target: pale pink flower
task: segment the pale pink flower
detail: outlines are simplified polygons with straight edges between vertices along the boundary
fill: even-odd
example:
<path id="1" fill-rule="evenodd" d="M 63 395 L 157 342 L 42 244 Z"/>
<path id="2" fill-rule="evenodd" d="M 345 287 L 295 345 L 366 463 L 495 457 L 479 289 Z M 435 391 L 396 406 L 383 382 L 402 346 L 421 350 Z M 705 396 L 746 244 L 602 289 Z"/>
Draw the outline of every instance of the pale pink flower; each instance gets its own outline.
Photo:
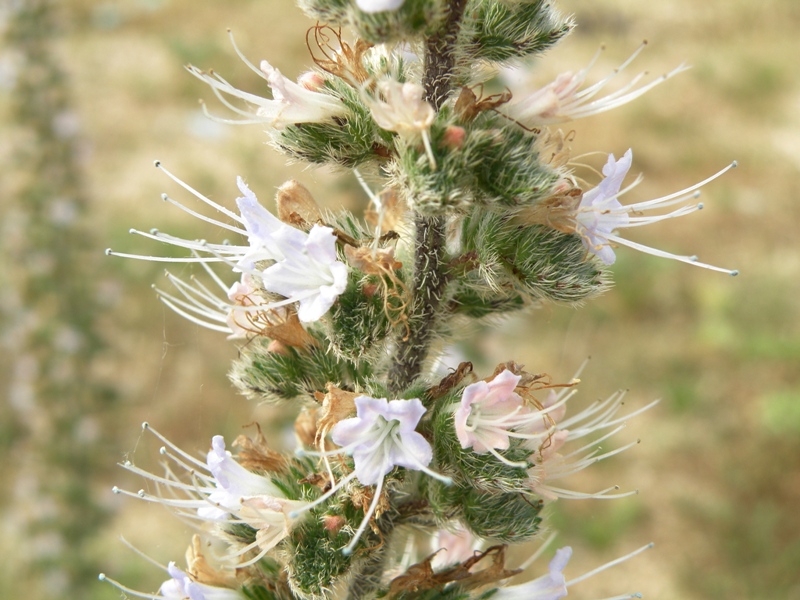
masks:
<path id="1" fill-rule="evenodd" d="M 431 565 L 435 570 L 460 563 L 472 557 L 481 545 L 481 541 L 469 531 L 460 526 L 453 530 L 445 529 L 438 530 L 431 541 L 431 550 L 436 553 Z"/>
<path id="2" fill-rule="evenodd" d="M 489 382 L 480 381 L 466 387 L 463 392 L 460 405 L 454 416 L 456 433 L 463 449 L 471 447 L 476 453 L 485 453 L 493 449 L 506 450 L 509 446 L 509 420 L 521 412 L 526 414 L 530 411 L 525 407 L 522 398 L 514 391 L 521 377 L 505 370 Z"/>
<path id="3" fill-rule="evenodd" d="M 682 65 L 661 77 L 640 86 L 637 86 L 646 73 L 640 73 L 621 89 L 598 99 L 593 99 L 605 86 L 619 75 L 645 47 L 644 43 L 626 61 L 600 82 L 582 89 L 587 76 L 598 57 L 599 51 L 587 67 L 577 72 L 565 72 L 557 76 L 554 81 L 533 93 L 500 108 L 501 113 L 528 128 L 562 123 L 604 112 L 627 103 L 641 96 L 654 87 L 688 68 Z"/>
<path id="4" fill-rule="evenodd" d="M 558 600 L 568 595 L 568 589 L 606 570 L 630 559 L 651 548 L 654 544 L 648 544 L 626 555 L 611 561 L 579 576 L 571 579 L 567 579 L 564 572 L 572 555 L 572 547 L 566 546 L 556 551 L 548 566 L 548 573 L 525 583 L 514 585 L 507 585 L 496 590 L 491 597 L 496 600 Z M 523 569 L 535 562 L 545 548 L 552 540 L 554 535 L 530 559 L 519 567 Z M 643 597 L 638 593 L 628 593 L 603 600 L 626 600 Z"/>
<path id="5" fill-rule="evenodd" d="M 210 115 L 203 104 L 203 109 L 210 118 L 220 122 L 232 124 L 266 124 L 278 130 L 294 124 L 327 122 L 336 117 L 345 117 L 349 111 L 340 99 L 326 92 L 324 86 L 318 85 L 309 86 L 311 77 L 305 73 L 298 84 L 287 78 L 265 60 L 260 62 L 260 69 L 251 63 L 239 50 L 231 35 L 231 40 L 237 54 L 248 67 L 267 82 L 272 92 L 272 99 L 266 98 L 240 90 L 232 85 L 217 73 L 203 71 L 193 66 L 186 67 L 190 73 L 210 86 L 213 92 L 226 107 L 243 117 L 242 119 L 224 119 Z M 229 101 L 226 96 L 236 98 L 256 108 L 255 110 L 240 108 Z"/>
<path id="6" fill-rule="evenodd" d="M 393 80 L 384 80 L 378 84 L 378 88 L 385 100 L 373 97 L 366 99 L 374 120 L 381 128 L 398 133 L 401 137 L 412 138 L 428 130 L 435 118 L 436 114 L 433 106 L 423 99 L 424 89 L 418 84 L 410 82 L 401 83 Z"/>

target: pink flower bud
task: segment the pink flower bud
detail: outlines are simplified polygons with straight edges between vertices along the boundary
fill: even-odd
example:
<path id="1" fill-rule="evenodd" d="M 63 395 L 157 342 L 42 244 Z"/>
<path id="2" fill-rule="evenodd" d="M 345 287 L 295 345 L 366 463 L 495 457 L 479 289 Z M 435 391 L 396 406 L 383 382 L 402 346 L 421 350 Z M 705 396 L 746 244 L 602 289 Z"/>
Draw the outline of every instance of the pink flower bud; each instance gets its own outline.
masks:
<path id="1" fill-rule="evenodd" d="M 318 91 L 323 87 L 325 80 L 322 75 L 314 71 L 309 71 L 302 74 L 298 79 L 298 84 L 306 90 L 314 92 Z"/>
<path id="2" fill-rule="evenodd" d="M 448 126 L 445 130 L 442 142 L 444 146 L 453 150 L 459 149 L 463 146 L 466 135 L 466 131 L 463 127 L 457 126 Z"/>

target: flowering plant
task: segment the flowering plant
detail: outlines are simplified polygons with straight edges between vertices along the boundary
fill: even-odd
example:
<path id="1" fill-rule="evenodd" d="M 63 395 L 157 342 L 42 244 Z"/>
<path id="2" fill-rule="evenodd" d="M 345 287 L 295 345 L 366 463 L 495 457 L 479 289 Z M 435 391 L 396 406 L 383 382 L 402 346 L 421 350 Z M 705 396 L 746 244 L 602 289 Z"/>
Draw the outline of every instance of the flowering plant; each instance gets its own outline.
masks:
<path id="1" fill-rule="evenodd" d="M 624 205 L 619 201 L 633 157 L 630 149 L 618 160 L 610 153 L 601 176 L 585 182 L 570 159 L 567 135 L 545 127 L 615 108 L 641 95 L 684 69 L 642 84 L 643 74 L 598 100 L 593 98 L 634 59 L 640 49 L 608 78 L 584 88 L 590 68 L 564 75 L 527 97 L 515 98 L 512 90 L 484 96 L 492 83 L 489 69 L 542 53 L 569 32 L 573 23 L 541 0 L 300 0 L 301 8 L 320 21 L 308 36 L 319 46 L 314 69 L 293 82 L 264 60 L 256 68 L 234 44 L 235 52 L 270 86 L 271 99 L 242 91 L 215 73 L 188 67 L 243 124 L 265 124 L 274 147 L 294 160 L 351 168 L 371 202 L 365 216 L 323 211 L 300 183 L 290 181 L 277 191 L 277 217 L 265 209 L 240 177 L 236 212 L 205 196 L 156 163 L 163 172 L 220 217 L 211 217 L 165 195 L 168 202 L 243 239 L 221 243 L 183 239 L 160 232 L 132 232 L 188 251 L 180 258 L 109 254 L 158 261 L 199 263 L 211 284 L 169 276 L 178 294 L 157 290 L 166 305 L 198 324 L 245 341 L 231 373 L 236 387 L 253 399 L 297 406 L 295 454 L 276 453 L 260 430 L 256 437 L 239 436 L 237 461 L 216 435 L 204 462 L 174 445 L 146 423 L 145 428 L 164 443 L 165 473 L 159 476 L 127 463 L 123 466 L 157 487 L 157 493 L 114 491 L 169 506 L 220 542 L 218 565 L 211 566 L 194 540 L 185 572 L 171 562 L 159 594 L 143 594 L 102 576 L 129 593 L 148 598 L 291 600 L 397 598 L 412 600 L 557 599 L 600 569 L 568 579 L 569 546 L 558 550 L 544 573 L 525 582 L 512 582 L 547 546 L 520 565 L 506 564 L 506 546 L 545 538 L 544 507 L 559 498 L 621 498 L 636 491 L 570 489 L 560 481 L 635 444 L 603 452 L 598 445 L 655 403 L 623 410 L 623 391 L 576 411 L 569 411 L 579 378 L 558 384 L 509 360 L 490 373 L 477 374 L 467 361 L 442 378 L 434 369 L 441 342 L 455 335 L 451 322 L 501 316 L 546 302 L 577 304 L 605 292 L 618 245 L 735 275 L 732 271 L 626 240 L 617 231 L 695 212 L 697 190 L 733 165 L 695 186 L 660 198 Z M 342 38 L 343 25 L 357 32 L 354 43 Z M 651 217 L 644 212 L 676 205 L 681 207 Z"/>

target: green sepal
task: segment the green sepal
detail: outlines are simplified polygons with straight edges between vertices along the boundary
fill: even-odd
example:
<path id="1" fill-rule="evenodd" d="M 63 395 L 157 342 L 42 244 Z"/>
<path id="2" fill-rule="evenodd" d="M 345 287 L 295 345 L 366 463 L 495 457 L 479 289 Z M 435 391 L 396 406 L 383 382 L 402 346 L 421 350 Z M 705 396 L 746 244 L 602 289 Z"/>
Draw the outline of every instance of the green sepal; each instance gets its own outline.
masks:
<path id="1" fill-rule="evenodd" d="M 462 497 L 462 518 L 465 525 L 478 537 L 509 543 L 517 543 L 529 540 L 535 536 L 538 531 L 542 519 L 539 515 L 544 505 L 543 501 L 524 493 L 485 493 L 475 489 L 467 489 Z"/>
<path id="2" fill-rule="evenodd" d="M 482 120 L 486 121 L 487 126 L 492 123 L 503 126 L 493 137 L 494 142 L 486 148 L 475 174 L 478 187 L 494 202 L 508 206 L 531 205 L 547 197 L 559 175 L 540 160 L 538 150 L 538 140 L 537 136 L 509 123 L 497 115 L 485 115 Z"/>
<path id="3" fill-rule="evenodd" d="M 467 14 L 471 16 L 467 25 L 471 34 L 466 44 L 466 53 L 472 58 L 500 62 L 540 54 L 563 38 L 574 26 L 572 20 L 559 14 L 547 0 L 527 0 L 513 2 L 506 0 L 478 0 L 470 4 Z"/>
<path id="4" fill-rule="evenodd" d="M 487 287 L 481 278 L 468 274 L 458 282 L 458 286 L 455 290 L 449 304 L 452 313 L 459 314 L 478 319 L 492 315 L 504 314 L 525 308 L 526 302 L 519 293 L 512 289 L 508 290 L 496 290 Z"/>
<path id="5" fill-rule="evenodd" d="M 431 164 L 421 139 L 407 141 L 396 137 L 395 146 L 398 156 L 397 160 L 386 166 L 404 194 L 408 205 L 412 209 L 428 216 L 446 215 L 462 212 L 477 202 L 484 201 L 477 189 L 476 173 L 480 171 L 487 154 L 497 142 L 497 132 L 490 127 L 461 123 L 449 106 L 445 106 L 439 113 L 429 132 L 432 152 L 436 165 Z M 461 127 L 465 130 L 463 139 L 457 148 L 448 143 L 447 136 L 449 127 Z"/>
<path id="6" fill-rule="evenodd" d="M 223 526 L 225 533 L 237 542 L 246 545 L 252 544 L 256 539 L 257 530 L 246 523 L 224 523 Z"/>
<path id="7" fill-rule="evenodd" d="M 348 17 L 350 25 L 354 28 L 359 35 L 368 41 L 375 44 L 405 41 L 423 35 L 429 35 L 437 30 L 444 18 L 447 2 L 443 0 L 405 0 L 398 9 L 374 13 L 366 13 L 357 8 L 354 1 Z"/>
<path id="8" fill-rule="evenodd" d="M 353 0 L 298 0 L 299 7 L 311 18 L 322 23 L 336 26 L 346 24 L 348 12 Z"/>
<path id="9" fill-rule="evenodd" d="M 516 222 L 511 216 L 477 208 L 463 221 L 462 238 L 465 252 L 474 252 L 478 258 L 479 272 L 490 288 L 503 289 L 510 284 L 516 288 L 529 294 L 533 299 L 575 304 L 600 294 L 608 288 L 607 276 L 596 260 L 591 258 L 577 235 L 564 233 L 543 225 L 527 225 Z"/>
<path id="10" fill-rule="evenodd" d="M 427 477 L 420 480 L 420 491 L 426 499 L 433 515 L 437 522 L 443 525 L 454 520 L 460 520 L 463 515 L 463 509 L 462 498 L 464 490 L 457 485 L 447 485 L 437 479 Z M 431 468 L 438 468 L 438 465 L 432 465 Z"/>
<path id="11" fill-rule="evenodd" d="M 350 268 L 348 287 L 338 298 L 331 310 L 327 322 L 327 332 L 330 345 L 334 352 L 345 359 L 358 364 L 367 363 L 369 356 L 375 356 L 380 352 L 381 344 L 393 330 L 385 309 L 385 300 L 379 285 L 375 283 L 377 276 L 367 276 L 354 268 Z M 365 289 L 377 285 L 373 294 L 365 293 Z"/>
<path id="12" fill-rule="evenodd" d="M 404 41 L 435 32 L 442 23 L 447 5 L 446 0 L 406 0 L 396 10 L 388 10 L 375 13 L 367 13 L 358 8 L 355 0 L 300 0 L 301 7 L 309 14 L 330 24 L 352 27 L 360 37 L 374 44 Z"/>
<path id="13" fill-rule="evenodd" d="M 314 600 L 320 600 L 329 596 L 329 591 L 336 579 L 347 572 L 351 565 L 355 555 L 344 555 L 341 550 L 350 540 L 350 536 L 342 530 L 334 533 L 327 530 L 324 525 L 321 512 L 314 510 L 304 522 L 294 527 L 286 543 L 291 559 L 286 562 L 290 586 L 299 597 Z"/>
<path id="14" fill-rule="evenodd" d="M 404 41 L 435 32 L 442 23 L 447 5 L 446 0 L 405 0 L 401 6 L 396 9 L 373 13 L 367 13 L 358 8 L 355 0 L 299 0 L 300 8 L 314 19 L 332 26 L 351 26 L 360 37 L 374 44 Z"/>
<path id="15" fill-rule="evenodd" d="M 291 125 L 274 134 L 274 142 L 278 149 L 293 158 L 316 164 L 334 164 L 349 168 L 354 168 L 387 152 L 385 148 L 389 136 L 376 125 L 368 108 L 361 99 L 360 92 L 345 81 L 331 76 L 325 84 L 330 92 L 341 100 L 348 109 L 347 115 L 322 123 L 308 123 Z"/>
<path id="16" fill-rule="evenodd" d="M 372 373 L 369 365 L 365 363 L 357 366 L 337 356 L 320 346 L 300 349 L 287 347 L 281 352 L 270 352 L 268 348 L 270 341 L 265 338 L 256 338 L 243 347 L 239 358 L 234 361 L 229 376 L 234 385 L 245 395 L 253 400 L 273 402 L 289 401 L 302 396 L 309 397 L 315 392 L 325 392 L 327 383 L 333 383 L 339 386 L 357 384 Z"/>
<path id="17" fill-rule="evenodd" d="M 275 590 L 271 590 L 264 586 L 260 585 L 255 585 L 251 586 L 246 586 L 241 589 L 242 594 L 249 600 L 284 600 L 285 596 L 278 594 Z"/>

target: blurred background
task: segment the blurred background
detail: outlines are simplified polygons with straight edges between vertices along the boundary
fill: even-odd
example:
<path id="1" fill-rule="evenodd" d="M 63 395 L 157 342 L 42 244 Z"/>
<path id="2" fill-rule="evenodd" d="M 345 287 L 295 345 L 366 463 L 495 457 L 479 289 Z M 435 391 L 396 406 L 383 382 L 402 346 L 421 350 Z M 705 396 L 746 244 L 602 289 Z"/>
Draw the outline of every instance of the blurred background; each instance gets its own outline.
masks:
<path id="1" fill-rule="evenodd" d="M 253 420 L 267 425 L 284 418 L 237 395 L 225 378 L 237 348 L 219 335 L 186 322 L 158 303 L 149 286 L 164 279 L 161 265 L 104 257 L 104 248 L 155 255 L 163 249 L 126 231 L 153 227 L 190 238 L 216 235 L 197 221 L 160 201 L 160 194 L 177 188 L 152 166 L 154 158 L 210 197 L 228 204 L 236 197 L 235 176 L 242 174 L 265 203 L 284 179 L 297 177 L 327 206 L 364 207 L 365 200 L 348 175 L 285 166 L 258 127 L 227 127 L 205 119 L 196 100 L 203 97 L 217 114 L 225 114 L 207 89 L 183 70 L 185 63 L 214 69 L 247 91 L 267 91 L 236 57 L 225 33 L 230 26 L 242 50 L 253 59 L 265 58 L 293 78 L 310 63 L 303 36 L 310 23 L 289 0 L 194 0 L 2 0 L 0 71 L 0 316 L 0 422 L 1 598 L 110 600 L 120 593 L 95 579 L 100 570 L 142 591 L 154 591 L 166 576 L 122 545 L 121 535 L 159 561 L 181 560 L 191 531 L 162 508 L 111 495 L 112 484 L 136 491 L 142 484 L 114 464 L 128 458 L 156 470 L 159 442 L 140 433 L 145 419 L 185 449 L 206 450 L 211 436 L 221 432 L 231 439 Z M 661 397 L 660 405 L 632 421 L 615 445 L 639 438 L 643 443 L 573 482 L 587 491 L 617 483 L 640 494 L 622 501 L 560 502 L 551 510 L 561 544 L 577 550 L 567 573 L 574 576 L 653 540 L 656 548 L 571 590 L 571 597 L 591 599 L 634 590 L 660 600 L 800 598 L 800 224 L 800 80 L 798 74 L 800 6 L 795 0 L 665 0 L 661 2 L 560 0 L 579 24 L 573 35 L 531 67 L 528 86 L 544 85 L 560 72 L 585 66 L 602 43 L 607 47 L 588 79 L 595 82 L 624 60 L 646 38 L 650 45 L 629 70 L 659 75 L 686 61 L 694 68 L 621 109 L 575 123 L 574 153 L 634 151 L 634 171 L 646 179 L 626 200 L 643 200 L 687 187 L 737 159 L 741 166 L 704 190 L 705 211 L 630 235 L 643 243 L 741 271 L 737 279 L 621 249 L 614 269 L 615 289 L 579 310 L 553 306 L 474 330 L 473 343 L 458 348 L 484 371 L 509 358 L 564 381 L 591 354 L 576 403 L 585 403 L 627 387 L 630 410 Z M 604 158 L 591 155 L 584 160 L 599 167 Z"/>

